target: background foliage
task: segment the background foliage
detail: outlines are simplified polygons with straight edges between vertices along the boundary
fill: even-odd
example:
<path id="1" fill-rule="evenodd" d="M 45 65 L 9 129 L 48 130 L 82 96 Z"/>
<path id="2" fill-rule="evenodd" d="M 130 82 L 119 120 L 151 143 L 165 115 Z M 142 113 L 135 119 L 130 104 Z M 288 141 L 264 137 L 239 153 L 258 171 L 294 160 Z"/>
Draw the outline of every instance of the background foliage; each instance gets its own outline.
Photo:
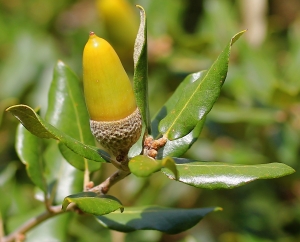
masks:
<path id="1" fill-rule="evenodd" d="M 130 176 L 112 189 L 110 194 L 116 196 L 127 206 L 143 206 L 152 204 L 184 208 L 216 206 L 224 208 L 222 212 L 212 213 L 192 229 L 177 235 L 167 235 L 154 231 L 142 231 L 125 234 L 107 231 L 89 216 L 68 214 L 49 220 L 38 229 L 32 231 L 31 235 L 39 233 L 45 238 L 58 238 L 62 241 L 84 241 L 88 235 L 90 241 L 123 241 L 129 241 L 144 237 L 151 241 L 218 241 L 259 242 L 272 241 L 287 242 L 300 240 L 300 220 L 299 141 L 300 41 L 300 3 L 296 0 L 248 1 L 244 0 L 228 1 L 215 0 L 197 1 L 152 0 L 130 1 L 132 8 L 127 16 L 119 12 L 117 18 L 99 2 L 85 0 L 77 1 L 63 0 L 55 3 L 46 0 L 26 1 L 8 1 L 0 0 L 0 107 L 1 111 L 0 148 L 0 191 L 1 195 L 0 210 L 5 230 L 9 231 L 41 210 L 39 192 L 35 191 L 24 166 L 16 155 L 14 145 L 17 120 L 3 111 L 9 105 L 21 103 L 40 108 L 40 112 L 43 116 L 47 106 L 47 96 L 54 66 L 59 58 L 68 64 L 81 77 L 81 55 L 90 30 L 110 40 L 118 52 L 128 72 L 132 73 L 133 67 L 132 54 L 135 35 L 139 24 L 138 12 L 133 6 L 138 3 L 145 8 L 148 17 L 149 57 L 149 92 L 151 117 L 156 113 L 188 73 L 208 69 L 229 39 L 238 31 L 247 27 L 248 31 L 233 48 L 228 75 L 219 99 L 207 119 L 200 138 L 184 157 L 238 164 L 254 164 L 274 162 L 283 162 L 298 171 L 292 175 L 279 179 L 257 181 L 233 190 L 204 190 L 169 181 L 165 176 L 158 174 L 146 179 Z M 93 179 L 98 182 L 111 173 L 111 166 L 103 164 L 103 173 L 96 172 Z M 261 15 L 255 15 L 256 6 L 261 10 Z M 64 184 L 59 189 L 73 189 Z M 55 198 L 59 203 L 61 198 Z"/>

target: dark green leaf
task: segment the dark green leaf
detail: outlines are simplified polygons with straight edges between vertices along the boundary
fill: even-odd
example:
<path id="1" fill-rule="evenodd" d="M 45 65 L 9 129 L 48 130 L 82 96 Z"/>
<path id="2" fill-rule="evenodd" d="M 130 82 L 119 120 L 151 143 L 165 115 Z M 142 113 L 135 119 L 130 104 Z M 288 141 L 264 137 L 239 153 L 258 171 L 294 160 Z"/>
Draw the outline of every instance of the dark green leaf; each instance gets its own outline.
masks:
<path id="1" fill-rule="evenodd" d="M 167 142 L 164 147 L 159 150 L 157 158 L 160 159 L 168 156 L 175 157 L 179 157 L 183 155 L 186 151 L 190 149 L 190 148 L 198 138 L 202 130 L 205 123 L 205 118 L 203 118 L 190 133 L 181 138 L 174 140 L 167 140 Z"/>
<path id="2" fill-rule="evenodd" d="M 102 162 L 106 161 L 101 157 L 97 148 L 95 147 L 83 144 L 77 140 L 62 132 L 46 122 L 38 115 L 34 111 L 33 109 L 28 106 L 24 105 L 16 105 L 10 107 L 6 110 L 12 113 L 23 125 L 23 126 L 33 134 L 41 138 L 51 139 L 55 139 L 60 141 L 70 149 L 76 153 L 88 159 L 95 161 Z"/>
<path id="3" fill-rule="evenodd" d="M 46 117 L 47 121 L 58 129 L 85 144 L 90 145 L 95 145 L 94 138 L 90 131 L 89 120 L 89 115 L 85 103 L 84 97 L 80 86 L 78 77 L 72 72 L 70 68 L 66 66 L 63 62 L 59 61 L 54 70 L 53 78 L 49 92 L 48 103 L 48 107 Z M 60 145 L 60 149 L 66 160 L 75 167 L 81 170 L 87 169 L 91 172 L 100 168 L 100 164 L 86 159 L 70 150 L 64 145 Z"/>
<path id="4" fill-rule="evenodd" d="M 184 92 L 187 87 L 199 79 L 199 77 L 204 76 L 206 71 L 201 71 L 199 72 L 190 74 L 183 80 L 172 95 L 167 101 L 164 105 L 155 116 L 152 121 L 152 133 L 155 138 L 159 137 L 160 132 L 159 134 L 158 126 L 161 120 L 165 118 L 174 108 Z"/>
<path id="5" fill-rule="evenodd" d="M 129 161 L 129 168 L 131 172 L 135 175 L 139 177 L 146 177 L 150 175 L 155 172 L 159 171 L 162 167 L 162 165 L 160 161 L 156 160 L 153 159 L 143 155 L 140 155 L 133 158 Z"/>
<path id="6" fill-rule="evenodd" d="M 192 145 L 198 138 L 202 130 L 203 126 L 205 122 L 205 117 L 199 121 L 195 128 L 188 134 L 181 138 L 174 140 L 167 140 L 166 144 L 163 148 L 159 150 L 158 155 L 158 159 L 168 156 L 179 157 L 185 153 Z M 204 75 L 204 71 L 199 72 L 191 74 L 186 77 L 173 94 L 164 105 L 154 118 L 152 122 L 152 131 L 155 138 L 159 137 L 158 125 L 161 120 L 173 109 L 180 98 L 186 87 L 195 81 L 200 77 L 198 76 Z"/>
<path id="7" fill-rule="evenodd" d="M 196 225 L 204 216 L 213 211 L 221 210 L 218 208 L 208 208 L 184 209 L 180 209 L 160 207 L 131 207 L 129 208 L 125 208 L 125 210 L 122 214 L 118 213 L 113 213 L 103 216 L 98 216 L 97 218 L 100 223 L 104 226 L 110 229 L 115 230 L 122 232 L 130 232 L 138 230 L 156 230 L 170 234 L 174 234 L 182 232 Z"/>
<path id="8" fill-rule="evenodd" d="M 106 195 L 97 196 L 97 194 L 92 192 L 84 192 L 72 195 L 71 195 L 65 198 L 62 204 L 62 209 L 65 211 L 70 203 L 74 203 L 81 211 L 95 215 L 103 215 L 108 214 L 119 209 L 120 209 L 122 213 L 124 209 L 122 204 L 121 204 L 119 200 L 112 196 Z"/>
<path id="9" fill-rule="evenodd" d="M 47 192 L 47 187 L 44 175 L 45 169 L 41 154 L 41 144 L 40 139 L 32 134 L 27 130 L 20 123 L 17 128 L 15 148 L 18 155 L 23 164 L 26 165 L 26 170 L 28 175 L 35 185 L 39 187 L 42 191 Z"/>
<path id="10" fill-rule="evenodd" d="M 201 72 L 194 82 L 187 86 L 182 94 L 182 95 L 175 106 L 159 124 L 159 129 L 160 133 L 165 134 L 169 140 L 172 140 L 180 138 L 186 135 L 193 130 L 197 123 L 207 115 L 213 106 L 219 95 L 222 86 L 226 78 L 231 47 L 232 45 L 245 31 L 242 31 L 235 35 L 230 41 L 218 58 L 207 72 Z"/>
<path id="11" fill-rule="evenodd" d="M 274 163 L 254 165 L 247 165 L 231 164 L 219 162 L 202 162 L 194 161 L 186 159 L 174 158 L 179 174 L 179 181 L 186 184 L 200 188 L 216 189 L 223 188 L 229 189 L 240 186 L 255 180 L 262 179 L 269 179 L 281 177 L 296 172 L 292 168 L 284 164 L 280 163 Z M 175 179 L 173 174 L 167 169 L 162 169 L 162 172 L 166 175 L 171 179 Z"/>
<path id="12" fill-rule="evenodd" d="M 133 77 L 134 85 L 134 91 L 138 107 L 142 115 L 143 123 L 148 133 L 151 133 L 150 119 L 148 99 L 148 71 L 147 48 L 147 25 L 146 14 L 144 10 L 141 6 L 137 5 L 140 11 L 140 19 L 141 17 L 140 25 L 136 39 L 134 49 L 134 79 Z"/>

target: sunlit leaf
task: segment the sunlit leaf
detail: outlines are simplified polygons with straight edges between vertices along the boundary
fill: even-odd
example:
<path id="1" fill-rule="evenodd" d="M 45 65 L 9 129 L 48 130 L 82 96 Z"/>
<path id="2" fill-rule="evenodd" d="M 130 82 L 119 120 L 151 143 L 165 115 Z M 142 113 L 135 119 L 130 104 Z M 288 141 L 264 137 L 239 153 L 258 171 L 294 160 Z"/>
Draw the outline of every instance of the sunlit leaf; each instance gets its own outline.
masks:
<path id="1" fill-rule="evenodd" d="M 159 150 L 158 155 L 158 159 L 168 156 L 179 157 L 185 153 L 192 145 L 198 138 L 201 132 L 205 122 L 205 118 L 201 119 L 192 131 L 183 137 L 175 140 L 168 140 L 165 146 Z M 176 90 L 160 110 L 156 115 L 152 122 L 152 128 L 153 136 L 157 138 L 159 135 L 158 125 L 161 120 L 173 109 L 180 98 L 185 89 L 192 83 L 196 81 L 200 76 L 205 74 L 204 70 L 200 72 L 191 74 L 186 77 L 177 88 Z"/>
<path id="2" fill-rule="evenodd" d="M 33 109 L 28 106 L 24 105 L 14 105 L 5 110 L 10 112 L 21 122 L 23 126 L 33 134 L 41 138 L 51 139 L 55 139 L 60 141 L 70 149 L 76 153 L 88 159 L 95 161 L 102 162 L 106 162 L 100 155 L 97 148 L 95 147 L 83 144 L 77 140 L 62 132 L 46 122 L 38 115 L 34 111 Z"/>
<path id="3" fill-rule="evenodd" d="M 107 228 L 118 231 L 123 232 L 130 232 L 138 230 L 156 230 L 171 234 L 174 234 L 182 232 L 194 226 L 206 215 L 211 212 L 220 210 L 220 208 L 204 208 L 186 209 L 182 209 L 148 206 L 143 207 L 135 207 L 125 208 L 125 210 L 122 214 L 118 213 L 113 213 L 103 216 L 98 216 L 97 218 L 100 223 Z"/>
<path id="4" fill-rule="evenodd" d="M 149 176 L 153 173 L 157 172 L 158 171 L 162 168 L 164 167 L 169 169 L 177 178 L 178 174 L 174 160 L 170 157 L 165 157 L 164 159 L 160 160 L 153 159 L 147 156 L 143 155 L 140 155 L 135 157 L 130 160 L 128 165 L 130 169 L 131 173 L 139 177 L 145 177 Z"/>
<path id="5" fill-rule="evenodd" d="M 226 78 L 231 47 L 232 45 L 245 31 L 242 31 L 235 35 L 207 72 L 201 72 L 194 82 L 187 86 L 184 90 L 181 97 L 175 106 L 159 124 L 159 129 L 160 133 L 165 134 L 169 140 L 172 140 L 180 138 L 186 135 L 193 130 L 197 123 L 207 115 L 213 106 L 219 96 L 221 88 Z"/>
<path id="6" fill-rule="evenodd" d="M 158 129 L 158 126 L 161 120 L 163 119 L 173 110 L 177 103 L 180 99 L 181 98 L 184 91 L 187 87 L 199 79 L 199 78 L 204 76 L 206 71 L 201 71 L 199 72 L 193 73 L 184 78 L 184 79 L 176 89 L 175 91 L 172 95 L 158 112 L 153 119 L 151 124 L 152 126 L 152 135 L 156 138 L 158 137 L 160 133 Z"/>
<path id="7" fill-rule="evenodd" d="M 128 164 L 131 172 L 135 175 L 139 177 L 146 177 L 150 175 L 155 172 L 159 171 L 162 167 L 162 166 L 161 162 L 148 157 L 143 155 L 139 155 L 131 159 Z"/>
<path id="8" fill-rule="evenodd" d="M 41 154 L 41 144 L 40 139 L 32 134 L 27 130 L 20 123 L 17 128 L 15 148 L 18 155 L 23 164 L 26 165 L 26 170 L 28 175 L 34 184 L 39 187 L 42 191 L 47 192 L 47 187 L 44 175 L 45 169 Z"/>
<path id="9" fill-rule="evenodd" d="M 193 186 L 200 188 L 216 189 L 223 188 L 229 189 L 243 185 L 255 180 L 262 179 L 267 179 L 278 178 L 296 172 L 292 168 L 284 164 L 280 163 L 275 163 L 250 165 L 246 165 L 232 164 L 220 162 L 204 162 L 194 161 L 186 159 L 180 158 L 174 158 L 179 175 L 178 181 Z M 174 175 L 167 169 L 162 169 L 162 172 L 166 175 L 171 179 L 175 179 Z"/>
<path id="10" fill-rule="evenodd" d="M 96 193 L 90 192 L 81 192 L 83 193 L 74 194 L 69 196 L 65 198 L 62 204 L 62 209 L 65 211 L 70 203 L 74 203 L 81 211 L 95 215 L 104 215 L 120 209 L 122 213 L 124 209 L 122 204 L 115 197 L 107 195 L 102 195 L 98 196 Z"/>
<path id="11" fill-rule="evenodd" d="M 94 137 L 91 133 L 89 123 L 89 117 L 81 87 L 80 87 L 78 78 L 63 62 L 59 61 L 54 69 L 54 73 L 48 96 L 48 107 L 46 115 L 46 120 L 51 124 L 61 131 L 87 145 L 95 145 Z M 66 145 L 59 145 L 62 153 L 68 162 L 78 169 L 83 170 L 87 169 L 91 172 L 100 168 L 100 163 L 92 162 L 68 149 Z"/>

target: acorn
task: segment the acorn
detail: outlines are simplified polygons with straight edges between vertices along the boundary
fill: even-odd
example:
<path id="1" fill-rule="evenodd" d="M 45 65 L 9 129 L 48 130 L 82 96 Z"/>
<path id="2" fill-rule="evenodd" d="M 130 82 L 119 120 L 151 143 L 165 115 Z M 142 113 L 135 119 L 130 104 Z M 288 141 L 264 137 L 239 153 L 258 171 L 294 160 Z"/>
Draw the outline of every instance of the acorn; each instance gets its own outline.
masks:
<path id="1" fill-rule="evenodd" d="M 113 155 L 119 160 L 123 160 L 127 155 L 130 148 L 140 138 L 142 127 L 142 118 L 139 110 L 136 104 L 134 93 L 129 79 L 124 69 L 118 56 L 110 44 L 105 40 L 96 36 L 94 32 L 90 32 L 89 39 L 84 48 L 83 55 L 83 79 L 84 93 L 87 107 L 90 117 L 90 128 L 97 141 Z"/>
<path id="2" fill-rule="evenodd" d="M 121 60 L 124 58 L 131 58 L 132 62 L 132 54 L 136 36 L 139 26 L 139 19 L 136 10 L 128 0 L 97 0 L 96 5 L 98 10 L 99 16 L 111 43 L 112 43 L 119 56 Z"/>

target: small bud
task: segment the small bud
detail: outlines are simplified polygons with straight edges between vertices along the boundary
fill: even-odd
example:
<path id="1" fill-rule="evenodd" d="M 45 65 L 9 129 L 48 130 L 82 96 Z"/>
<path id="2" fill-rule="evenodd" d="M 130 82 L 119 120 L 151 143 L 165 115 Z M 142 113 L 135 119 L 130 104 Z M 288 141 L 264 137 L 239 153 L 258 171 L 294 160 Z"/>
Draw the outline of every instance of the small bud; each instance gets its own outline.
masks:
<path id="1" fill-rule="evenodd" d="M 137 107 L 132 87 L 129 79 L 115 51 L 108 42 L 91 32 L 89 39 L 84 49 L 83 56 L 83 81 L 85 98 L 90 117 L 90 121 L 91 131 L 101 145 L 116 156 L 126 156 L 130 148 L 138 139 L 141 133 L 142 122 L 141 121 L 141 115 Z"/>

